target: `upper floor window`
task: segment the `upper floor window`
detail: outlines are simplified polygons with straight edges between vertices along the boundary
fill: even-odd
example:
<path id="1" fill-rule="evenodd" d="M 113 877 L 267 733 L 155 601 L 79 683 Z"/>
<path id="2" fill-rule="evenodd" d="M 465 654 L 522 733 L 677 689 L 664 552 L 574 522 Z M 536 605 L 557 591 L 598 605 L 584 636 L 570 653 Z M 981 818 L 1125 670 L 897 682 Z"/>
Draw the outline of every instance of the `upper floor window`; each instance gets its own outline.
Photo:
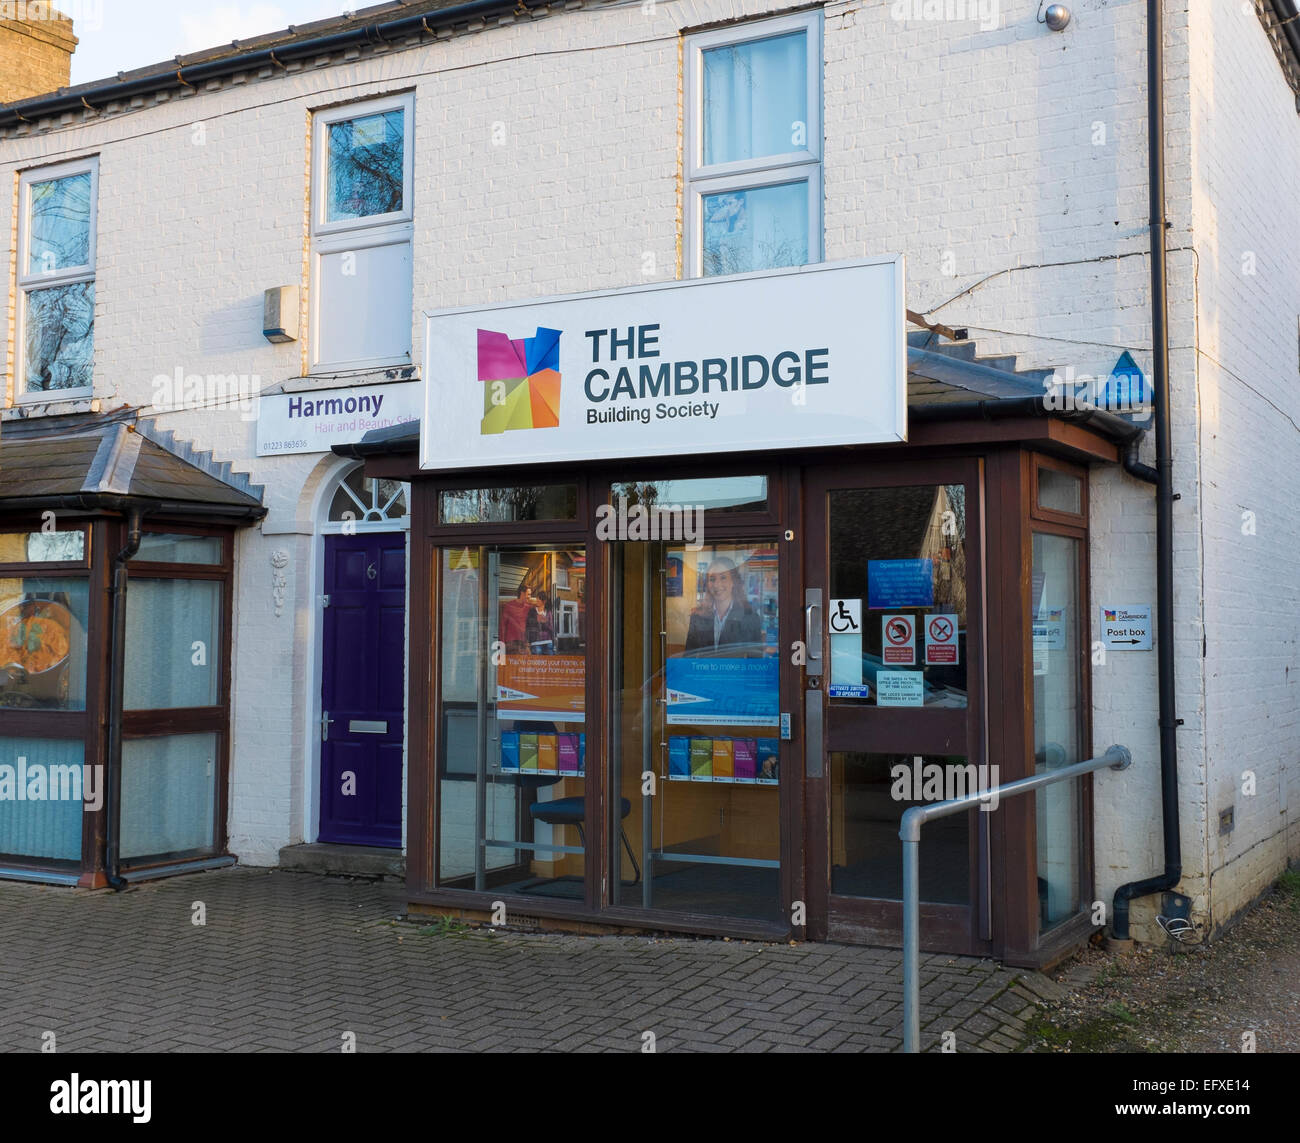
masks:
<path id="1" fill-rule="evenodd" d="M 92 395 L 97 183 L 97 160 L 91 158 L 28 171 L 21 176 L 19 219 L 16 400 L 30 400 Z"/>
<path id="2" fill-rule="evenodd" d="M 820 12 L 811 12 L 693 35 L 686 40 L 686 276 L 709 276 L 801 265 L 822 259 L 822 61 Z"/>
<path id="3" fill-rule="evenodd" d="M 412 347 L 412 182 L 413 98 L 410 94 L 317 112 L 314 130 L 312 241 L 313 246 L 311 361 L 313 372 L 411 363 Z"/>

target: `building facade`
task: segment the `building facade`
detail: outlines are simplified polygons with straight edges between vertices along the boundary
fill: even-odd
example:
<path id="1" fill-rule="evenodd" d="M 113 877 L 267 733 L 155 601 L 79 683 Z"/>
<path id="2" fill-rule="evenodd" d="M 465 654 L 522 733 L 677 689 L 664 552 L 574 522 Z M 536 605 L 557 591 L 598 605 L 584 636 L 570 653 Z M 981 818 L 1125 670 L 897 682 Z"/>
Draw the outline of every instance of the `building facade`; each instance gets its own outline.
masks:
<path id="1" fill-rule="evenodd" d="M 1155 654 L 1114 645 L 1105 614 L 1155 603 L 1155 513 L 1151 488 L 1123 469 L 1134 419 L 1078 416 L 1069 397 L 1152 366 L 1145 5 L 1079 0 L 1064 31 L 1049 30 L 1035 0 L 972 4 L 667 2 L 493 8 L 394 4 L 0 109 L 0 237 L 8 251 L 0 454 L 15 660 L 0 732 L 15 760 L 75 739 L 106 766 L 109 797 L 76 839 L 15 800 L 2 863 L 10 874 L 98 883 L 128 875 L 228 859 L 273 866 L 285 847 L 321 841 L 405 851 L 413 904 L 486 913 L 494 892 L 538 918 L 757 932 L 886 940 L 896 931 L 897 798 L 888 774 L 902 760 L 999 765 L 1003 781 L 1125 743 L 1135 765 L 967 822 L 946 844 L 960 870 L 927 896 L 933 945 L 1041 962 L 1099 926 L 1092 904 L 1163 867 Z M 1300 601 L 1286 569 L 1289 476 L 1297 453 L 1295 319 L 1300 260 L 1278 237 L 1296 231 L 1296 61 L 1274 4 L 1218 5 L 1165 4 L 1167 214 L 1181 884 L 1191 922 L 1210 934 L 1250 903 L 1297 853 L 1299 717 L 1289 675 L 1300 637 Z M 421 468 L 411 429 L 440 366 L 426 346 L 426 313 L 806 265 L 896 257 L 906 269 L 908 442 L 861 449 L 756 451 L 729 460 L 500 466 L 477 474 Z M 631 790 L 645 756 L 625 755 L 708 601 L 712 574 L 748 595 L 757 661 L 775 657 L 790 732 L 662 726 L 664 798 Z M 830 630 L 804 626 L 807 589 L 861 601 L 869 626 L 895 611 L 959 616 L 961 674 L 926 665 L 919 712 L 877 710 L 884 648 L 862 647 L 866 707 L 829 695 L 822 708 L 825 767 L 808 766 L 807 671 L 786 653 L 798 638 L 831 654 Z M 596 508 L 708 488 L 704 563 L 684 546 L 597 547 Z M 506 652 L 582 661 L 583 723 L 495 706 L 511 679 L 478 675 L 498 638 Z M 925 560 L 949 579 L 872 610 L 870 582 L 817 580 L 839 542 L 846 566 Z M 170 598 L 144 673 L 131 648 L 152 646 L 129 616 L 132 587 L 186 568 L 206 600 Z M 29 625 L 57 606 L 64 633 L 70 698 L 33 693 Z M 675 911 L 632 915 L 626 895 L 652 910 L 647 854 L 696 877 Z M 93 434 L 96 445 L 62 484 L 23 478 Z M 954 407 L 1037 396 L 1048 415 L 962 417 Z M 126 446 L 164 474 L 148 489 L 103 468 Z M 672 786 L 674 763 L 703 779 L 705 741 L 734 782 Z M 710 905 L 746 878 L 771 877 L 759 907 Z M 1160 896 L 1134 902 L 1133 935 L 1157 940 Z M 189 823 L 140 841 L 131 814 Z M 216 665 L 194 698 L 197 643 Z M 156 697 L 134 697 L 156 673 L 178 680 Z M 662 619 L 664 650 L 643 638 Z"/>

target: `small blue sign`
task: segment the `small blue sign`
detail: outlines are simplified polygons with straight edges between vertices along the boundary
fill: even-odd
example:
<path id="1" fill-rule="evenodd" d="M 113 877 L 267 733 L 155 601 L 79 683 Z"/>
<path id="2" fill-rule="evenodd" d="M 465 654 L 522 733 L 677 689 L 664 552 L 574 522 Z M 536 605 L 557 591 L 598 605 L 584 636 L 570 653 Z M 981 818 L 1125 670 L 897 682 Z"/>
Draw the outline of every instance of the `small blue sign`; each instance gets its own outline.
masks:
<path id="1" fill-rule="evenodd" d="M 828 689 L 830 697 L 856 698 L 863 699 L 870 698 L 870 687 L 866 684 L 841 684 L 831 683 Z"/>
<path id="2" fill-rule="evenodd" d="M 901 607 L 926 607 L 934 605 L 933 566 L 932 559 L 903 559 L 899 560 L 868 560 L 868 608 L 881 609 Z"/>

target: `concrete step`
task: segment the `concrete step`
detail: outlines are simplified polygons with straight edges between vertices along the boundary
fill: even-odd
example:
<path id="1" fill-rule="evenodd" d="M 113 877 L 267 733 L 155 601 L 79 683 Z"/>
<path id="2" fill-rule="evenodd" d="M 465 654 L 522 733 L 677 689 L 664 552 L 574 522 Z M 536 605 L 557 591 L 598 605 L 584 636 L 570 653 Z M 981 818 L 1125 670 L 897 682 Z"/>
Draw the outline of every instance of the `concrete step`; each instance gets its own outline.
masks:
<path id="1" fill-rule="evenodd" d="M 323 843 L 312 843 L 283 847 L 278 854 L 281 869 L 337 876 L 386 877 L 404 879 L 406 866 L 404 853 L 400 849 Z"/>

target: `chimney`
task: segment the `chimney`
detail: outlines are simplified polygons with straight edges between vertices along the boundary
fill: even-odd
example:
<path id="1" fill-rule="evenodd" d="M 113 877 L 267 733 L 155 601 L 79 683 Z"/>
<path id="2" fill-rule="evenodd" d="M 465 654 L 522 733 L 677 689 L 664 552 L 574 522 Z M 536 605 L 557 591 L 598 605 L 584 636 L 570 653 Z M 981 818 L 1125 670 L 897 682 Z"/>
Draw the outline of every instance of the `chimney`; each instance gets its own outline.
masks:
<path id="1" fill-rule="evenodd" d="M 0 0 L 0 105 L 52 92 L 69 85 L 72 54 L 78 41 L 73 32 L 73 20 L 55 9 L 52 0 Z"/>

